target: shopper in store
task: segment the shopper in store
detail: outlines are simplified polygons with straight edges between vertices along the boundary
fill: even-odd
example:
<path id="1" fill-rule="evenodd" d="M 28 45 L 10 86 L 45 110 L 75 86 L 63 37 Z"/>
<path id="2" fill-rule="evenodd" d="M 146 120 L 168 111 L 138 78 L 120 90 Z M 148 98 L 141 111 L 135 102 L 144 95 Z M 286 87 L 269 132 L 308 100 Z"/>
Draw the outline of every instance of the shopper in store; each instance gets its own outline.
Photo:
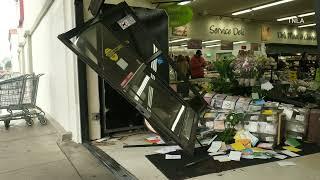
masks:
<path id="1" fill-rule="evenodd" d="M 187 60 L 184 56 L 180 55 L 177 58 L 177 69 L 178 73 L 177 78 L 178 81 L 182 81 L 188 79 L 189 64 Z M 188 97 L 189 93 L 189 88 L 188 83 L 184 82 L 179 82 L 177 86 L 177 92 L 183 97 Z"/>
<path id="2" fill-rule="evenodd" d="M 202 58 L 202 54 L 201 50 L 197 50 L 195 55 L 191 58 L 190 67 L 191 71 L 191 75 L 192 79 L 201 78 L 205 77 L 204 76 L 204 73 L 205 61 L 203 57 Z"/>

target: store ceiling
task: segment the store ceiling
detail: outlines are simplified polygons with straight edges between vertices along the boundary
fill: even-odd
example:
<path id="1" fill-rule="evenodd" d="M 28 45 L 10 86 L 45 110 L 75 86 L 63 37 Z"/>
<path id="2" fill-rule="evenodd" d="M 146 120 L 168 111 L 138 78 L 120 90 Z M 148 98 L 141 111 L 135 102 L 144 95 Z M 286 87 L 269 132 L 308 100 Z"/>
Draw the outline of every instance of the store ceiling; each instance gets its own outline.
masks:
<path id="1" fill-rule="evenodd" d="M 276 22 L 276 19 L 289 16 L 297 15 L 310 12 L 314 12 L 314 0 L 297 0 L 276 6 L 267 8 L 249 13 L 236 16 L 232 16 L 232 13 L 238 11 L 264 4 L 271 2 L 274 2 L 274 0 L 196 0 L 188 5 L 190 5 L 193 8 L 194 12 L 200 15 L 207 15 L 224 16 L 242 18 L 260 21 L 272 22 Z M 304 17 L 305 24 L 314 23 L 315 21 L 315 16 Z M 171 0 L 150 0 L 153 2 L 167 2 Z M 289 23 L 286 20 L 285 23 Z"/>

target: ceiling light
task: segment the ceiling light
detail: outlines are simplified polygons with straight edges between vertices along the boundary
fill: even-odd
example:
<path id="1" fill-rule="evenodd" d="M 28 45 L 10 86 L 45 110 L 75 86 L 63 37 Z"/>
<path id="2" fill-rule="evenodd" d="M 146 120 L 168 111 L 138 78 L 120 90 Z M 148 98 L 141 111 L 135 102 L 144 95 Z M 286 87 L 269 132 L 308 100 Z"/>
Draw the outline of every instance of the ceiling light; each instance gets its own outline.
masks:
<path id="1" fill-rule="evenodd" d="M 315 12 L 309 12 L 311 13 L 307 13 L 299 15 L 297 16 L 299 17 L 303 17 L 315 15 Z"/>
<path id="2" fill-rule="evenodd" d="M 187 47 L 189 45 L 186 44 L 182 44 L 181 47 Z"/>
<path id="3" fill-rule="evenodd" d="M 266 4 L 259 6 L 247 9 L 233 13 L 231 14 L 235 16 L 238 15 L 248 13 L 252 11 L 254 11 L 270 7 L 282 4 L 293 1 L 295 0 L 279 0 L 281 1 L 277 1 L 272 3 Z"/>
<path id="4" fill-rule="evenodd" d="M 234 46 L 236 44 L 242 44 L 248 42 L 246 41 L 236 41 L 238 42 L 233 42 Z"/>
<path id="5" fill-rule="evenodd" d="M 185 5 L 191 3 L 191 0 L 187 1 L 183 1 L 178 3 L 178 5 Z"/>
<path id="6" fill-rule="evenodd" d="M 204 46 L 207 48 L 214 47 L 218 47 L 222 45 L 220 44 L 216 44 L 214 45 Z"/>
<path id="7" fill-rule="evenodd" d="M 282 1 L 278 1 L 271 3 L 263 5 L 253 8 L 251 9 L 255 11 L 258 10 L 274 6 L 286 3 L 293 1 L 295 0 L 280 0 Z"/>
<path id="8" fill-rule="evenodd" d="M 276 20 L 279 21 L 283 21 L 297 18 L 297 16 L 289 16 L 291 17 L 286 17 L 278 19 Z"/>
<path id="9" fill-rule="evenodd" d="M 298 26 L 298 28 L 302 28 L 307 27 L 316 26 L 316 24 L 314 22 L 313 24 L 309 24 Z"/>
<path id="10" fill-rule="evenodd" d="M 220 40 L 209 40 L 211 41 L 206 41 L 202 42 L 202 44 L 206 44 L 222 41 Z"/>
<path id="11" fill-rule="evenodd" d="M 169 42 L 169 43 L 173 43 L 185 41 L 190 40 L 190 38 L 184 38 L 182 39 L 178 39 L 170 41 Z"/>
<path id="12" fill-rule="evenodd" d="M 248 13 L 252 11 L 251 9 L 247 9 L 245 10 L 244 10 L 237 12 L 231 14 L 234 16 L 242 14 Z"/>

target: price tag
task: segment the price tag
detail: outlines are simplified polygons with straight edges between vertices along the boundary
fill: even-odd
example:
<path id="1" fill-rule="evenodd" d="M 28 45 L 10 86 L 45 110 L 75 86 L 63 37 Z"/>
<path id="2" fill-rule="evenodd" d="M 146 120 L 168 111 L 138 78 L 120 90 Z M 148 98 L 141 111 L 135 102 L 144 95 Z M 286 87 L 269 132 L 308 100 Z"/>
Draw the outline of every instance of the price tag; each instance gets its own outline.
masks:
<path id="1" fill-rule="evenodd" d="M 305 116 L 303 115 L 296 115 L 295 119 L 298 121 L 304 121 L 305 120 Z"/>
<path id="2" fill-rule="evenodd" d="M 266 120 L 269 121 L 274 121 L 274 119 L 275 121 L 274 116 L 270 116 L 266 117 Z"/>
<path id="3" fill-rule="evenodd" d="M 252 116 L 251 115 L 250 120 L 257 121 L 259 118 L 259 116 Z"/>

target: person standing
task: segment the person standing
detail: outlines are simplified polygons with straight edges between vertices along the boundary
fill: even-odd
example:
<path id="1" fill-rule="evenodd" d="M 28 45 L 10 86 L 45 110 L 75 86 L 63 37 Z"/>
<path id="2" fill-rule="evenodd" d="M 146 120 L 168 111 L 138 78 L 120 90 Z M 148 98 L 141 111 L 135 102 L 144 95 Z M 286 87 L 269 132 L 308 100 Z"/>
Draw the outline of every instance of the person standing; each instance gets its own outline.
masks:
<path id="1" fill-rule="evenodd" d="M 190 67 L 191 65 L 191 78 L 194 79 L 198 78 L 202 78 L 204 77 L 204 73 L 205 61 L 203 57 L 202 58 L 202 54 L 201 50 L 197 50 L 195 55 L 191 58 Z"/>
<path id="2" fill-rule="evenodd" d="M 177 69 L 178 73 L 177 78 L 178 81 L 183 81 L 188 79 L 189 64 L 187 60 L 184 56 L 180 55 L 177 58 Z M 189 93 L 189 87 L 187 82 L 179 82 L 177 86 L 177 92 L 181 94 L 183 98 L 184 97 L 188 97 Z"/>

